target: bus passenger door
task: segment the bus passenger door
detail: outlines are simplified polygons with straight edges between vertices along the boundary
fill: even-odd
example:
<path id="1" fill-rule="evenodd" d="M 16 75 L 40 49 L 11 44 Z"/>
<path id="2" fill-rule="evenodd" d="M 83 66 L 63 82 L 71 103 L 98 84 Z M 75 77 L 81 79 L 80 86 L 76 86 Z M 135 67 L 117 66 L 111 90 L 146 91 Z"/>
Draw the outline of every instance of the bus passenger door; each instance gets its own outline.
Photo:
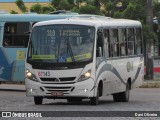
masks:
<path id="1" fill-rule="evenodd" d="M 104 47 L 105 49 L 104 43 L 104 39 L 103 32 L 102 30 L 98 30 L 97 35 L 96 54 L 96 61 L 97 71 L 96 73 L 97 79 L 102 80 L 103 84 L 103 87 L 99 89 L 102 89 L 103 92 L 101 93 L 106 95 L 107 93 L 105 92 L 109 92 L 109 90 L 108 88 L 110 88 L 106 85 L 108 85 L 107 82 L 107 70 L 106 66 L 107 68 L 105 56 L 105 52 Z"/>

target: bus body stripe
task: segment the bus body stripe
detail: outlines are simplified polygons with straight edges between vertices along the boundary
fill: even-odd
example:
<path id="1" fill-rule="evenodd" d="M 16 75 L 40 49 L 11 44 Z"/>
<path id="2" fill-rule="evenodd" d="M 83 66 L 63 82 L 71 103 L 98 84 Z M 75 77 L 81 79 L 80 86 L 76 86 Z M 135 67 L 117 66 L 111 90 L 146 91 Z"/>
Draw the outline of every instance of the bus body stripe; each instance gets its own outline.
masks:
<path id="1" fill-rule="evenodd" d="M 126 84 L 124 80 L 122 78 L 118 72 L 115 68 L 115 67 L 109 64 L 107 64 L 103 65 L 103 66 L 100 70 L 96 78 L 96 81 L 100 75 L 105 71 L 109 71 L 115 74 L 123 84 Z M 133 79 L 131 83 L 133 84 L 136 80 L 138 77 L 139 76 L 142 65 L 142 61 L 141 63 L 142 60 L 140 60 L 140 63 L 134 78 L 136 79 Z M 105 61 L 102 61 L 99 65 L 103 63 Z M 97 66 L 97 68 L 98 68 L 98 67 Z"/>
<path id="2" fill-rule="evenodd" d="M 113 66 L 109 64 L 107 64 L 103 65 L 103 66 L 100 70 L 96 78 L 96 81 L 100 75 L 105 71 L 109 71 L 115 74 L 120 80 L 123 84 L 126 84 L 121 77 L 117 71 Z"/>
<path id="3" fill-rule="evenodd" d="M 140 71 L 142 67 L 143 63 L 142 60 L 143 62 L 143 57 L 140 58 L 140 63 L 137 71 L 135 76 L 135 80 L 134 78 L 131 83 L 133 84 L 136 80 L 137 79 L 139 74 L 140 74 Z"/>

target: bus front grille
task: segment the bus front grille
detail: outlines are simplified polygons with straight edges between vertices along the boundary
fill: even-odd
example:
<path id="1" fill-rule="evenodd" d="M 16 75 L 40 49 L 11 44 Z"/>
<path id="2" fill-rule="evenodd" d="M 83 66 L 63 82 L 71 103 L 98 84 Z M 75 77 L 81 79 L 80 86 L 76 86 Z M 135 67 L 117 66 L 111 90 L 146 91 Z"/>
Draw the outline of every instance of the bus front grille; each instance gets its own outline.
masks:
<path id="1" fill-rule="evenodd" d="M 72 82 L 77 78 L 75 77 L 62 77 L 60 78 L 40 78 L 42 82 L 52 82 L 56 83 L 59 82 L 57 83 L 64 82 Z"/>
<path id="2" fill-rule="evenodd" d="M 67 92 L 71 91 L 75 88 L 73 87 L 56 87 L 44 86 L 45 90 L 51 93 L 52 92 L 58 91 L 59 92 L 63 92 L 65 94 L 66 93 L 67 95 Z"/>

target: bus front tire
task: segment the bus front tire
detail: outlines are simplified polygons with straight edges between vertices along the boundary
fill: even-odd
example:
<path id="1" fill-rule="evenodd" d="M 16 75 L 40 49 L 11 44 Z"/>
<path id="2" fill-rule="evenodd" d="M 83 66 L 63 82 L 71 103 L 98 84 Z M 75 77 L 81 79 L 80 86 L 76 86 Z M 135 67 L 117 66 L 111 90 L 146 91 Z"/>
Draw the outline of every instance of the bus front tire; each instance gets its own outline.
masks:
<path id="1" fill-rule="evenodd" d="M 41 105 L 43 100 L 43 97 L 34 97 L 34 103 L 37 105 Z"/>
<path id="2" fill-rule="evenodd" d="M 129 83 L 127 83 L 126 86 L 126 90 L 123 92 L 113 94 L 114 103 L 115 102 L 128 102 L 129 100 L 130 94 L 130 90 Z"/>
<path id="3" fill-rule="evenodd" d="M 90 99 L 91 105 L 98 105 L 99 103 L 99 86 L 97 90 L 97 95 L 95 97 L 91 97 Z"/>

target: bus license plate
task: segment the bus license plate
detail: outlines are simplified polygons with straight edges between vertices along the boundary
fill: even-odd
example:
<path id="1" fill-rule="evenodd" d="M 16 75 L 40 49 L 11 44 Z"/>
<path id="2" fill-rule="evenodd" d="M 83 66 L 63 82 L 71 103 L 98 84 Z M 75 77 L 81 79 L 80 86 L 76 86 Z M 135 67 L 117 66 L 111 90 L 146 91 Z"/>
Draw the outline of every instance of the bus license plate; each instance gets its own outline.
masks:
<path id="1" fill-rule="evenodd" d="M 55 91 L 50 94 L 53 96 L 63 96 L 63 92 Z"/>

